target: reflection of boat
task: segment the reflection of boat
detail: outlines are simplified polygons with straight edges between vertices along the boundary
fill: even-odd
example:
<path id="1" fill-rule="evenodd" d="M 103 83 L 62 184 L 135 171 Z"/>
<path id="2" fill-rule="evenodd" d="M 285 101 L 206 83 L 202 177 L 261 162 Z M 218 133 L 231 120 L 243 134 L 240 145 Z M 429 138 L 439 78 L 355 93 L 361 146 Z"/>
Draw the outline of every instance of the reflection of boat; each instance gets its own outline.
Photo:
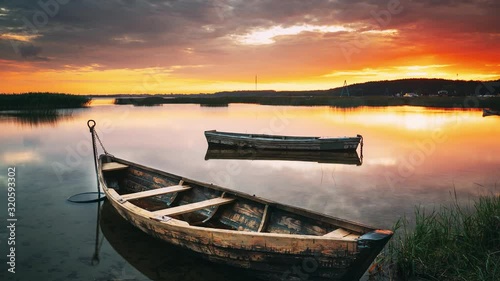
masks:
<path id="1" fill-rule="evenodd" d="M 99 180 L 111 204 L 126 220 L 146 233 L 175 245 L 189 249 L 214 262 L 235 266 L 253 271 L 260 276 L 271 279 L 291 280 L 306 272 L 310 280 L 355 280 L 360 278 L 390 238 L 393 232 L 386 230 L 379 230 L 356 223 L 281 204 L 209 184 L 198 182 L 175 175 L 153 169 L 107 155 L 102 155 L 99 159 Z"/>
<path id="2" fill-rule="evenodd" d="M 487 109 L 483 109 L 483 117 L 495 115 L 500 115 L 500 110 Z"/>
<path id="3" fill-rule="evenodd" d="M 128 263 L 150 279 L 153 280 L 164 280 L 175 281 L 194 280 L 215 281 L 234 280 L 249 281 L 254 279 L 241 274 L 240 270 L 236 270 L 225 266 L 216 266 L 212 263 L 202 260 L 195 256 L 190 251 L 165 243 L 158 243 L 158 240 L 145 234 L 130 224 L 117 213 L 109 202 L 104 202 L 101 211 L 101 218 L 100 222 L 101 230 L 105 238 L 117 253 L 125 259 Z M 114 276 L 115 278 L 120 277 L 119 280 L 139 280 L 138 276 L 128 276 L 131 274 L 125 271 L 115 273 L 126 276 Z"/>
<path id="4" fill-rule="evenodd" d="M 215 130 L 210 131 L 205 131 L 205 136 L 209 145 L 218 145 L 236 147 L 250 147 L 262 149 L 293 150 L 325 151 L 330 150 L 356 150 L 363 136 L 334 138 L 326 137 L 305 137 L 287 136 L 256 134 L 247 134 L 237 133 L 219 132 Z"/>
<path id="5" fill-rule="evenodd" d="M 234 148 L 212 147 L 208 147 L 205 157 L 205 160 L 216 159 L 229 159 L 252 160 L 274 160 L 297 161 L 302 161 L 337 164 L 356 165 L 361 165 L 362 161 L 356 151 L 299 151 L 277 150 L 268 150 L 248 148 Z"/>

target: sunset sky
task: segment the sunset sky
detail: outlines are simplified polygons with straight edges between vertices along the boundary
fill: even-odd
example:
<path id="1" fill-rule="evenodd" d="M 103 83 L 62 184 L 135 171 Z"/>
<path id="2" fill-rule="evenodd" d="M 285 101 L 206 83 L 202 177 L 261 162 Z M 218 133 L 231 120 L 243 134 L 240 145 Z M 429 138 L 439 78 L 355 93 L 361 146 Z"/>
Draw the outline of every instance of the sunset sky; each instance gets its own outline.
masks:
<path id="1" fill-rule="evenodd" d="M 148 93 L 208 93 L 225 90 L 255 90 L 254 78 L 258 76 L 258 89 L 290 90 L 325 89 L 342 86 L 344 79 L 350 84 L 368 81 L 407 78 L 440 78 L 470 80 L 491 80 L 500 78 L 500 1 L 496 0 L 282 0 L 106 0 L 18 0 L 12 1 L 0 0 L 0 92 L 48 91 L 81 94 Z"/>

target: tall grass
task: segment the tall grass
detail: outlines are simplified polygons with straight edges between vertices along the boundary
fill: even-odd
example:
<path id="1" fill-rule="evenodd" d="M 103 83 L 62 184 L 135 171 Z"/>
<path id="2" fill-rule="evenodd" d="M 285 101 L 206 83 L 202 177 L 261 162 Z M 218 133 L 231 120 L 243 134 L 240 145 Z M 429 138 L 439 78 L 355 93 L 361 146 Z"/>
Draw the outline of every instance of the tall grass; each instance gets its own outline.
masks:
<path id="1" fill-rule="evenodd" d="M 456 281 L 474 280 L 485 281 L 500 280 L 500 196 L 496 195 L 478 198 L 471 207 L 461 207 L 456 199 L 453 204 L 441 207 L 437 210 L 427 211 L 423 208 L 415 208 L 415 224 L 410 225 L 409 219 L 405 217 L 399 220 L 395 225 L 396 233 L 388 248 L 388 257 L 395 268 L 400 280 L 410 280 L 416 277 L 425 280 L 449 280 Z"/>
<path id="2" fill-rule="evenodd" d="M 49 109 L 72 108 L 80 108 L 90 104 L 91 99 L 85 96 L 53 93 L 25 93 L 23 94 L 0 94 L 0 110 L 44 110 Z"/>

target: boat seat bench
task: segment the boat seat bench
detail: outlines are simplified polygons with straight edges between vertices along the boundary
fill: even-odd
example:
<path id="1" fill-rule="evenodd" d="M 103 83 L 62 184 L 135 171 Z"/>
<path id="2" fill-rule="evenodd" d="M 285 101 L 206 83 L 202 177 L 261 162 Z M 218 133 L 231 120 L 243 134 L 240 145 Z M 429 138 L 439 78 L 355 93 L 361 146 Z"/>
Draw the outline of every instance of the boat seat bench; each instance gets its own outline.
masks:
<path id="1" fill-rule="evenodd" d="M 106 172 L 107 171 L 111 171 L 127 169 L 128 167 L 129 166 L 120 163 L 114 162 L 110 162 L 108 163 L 104 163 L 102 166 L 102 171 Z"/>
<path id="2" fill-rule="evenodd" d="M 349 231 L 341 228 L 339 228 L 324 235 L 323 236 L 323 237 L 340 238 L 344 238 L 355 239 L 359 238 L 359 235 L 353 234 Z"/>
<path id="3" fill-rule="evenodd" d="M 171 216 L 183 214 L 203 209 L 210 207 L 223 205 L 228 204 L 235 200 L 231 198 L 225 198 L 220 197 L 202 201 L 193 203 L 170 208 L 156 211 L 152 212 L 155 216 Z"/>
<path id="4" fill-rule="evenodd" d="M 160 195 L 164 195 L 188 190 L 192 187 L 181 185 L 174 185 L 176 186 L 171 186 L 153 189 L 129 194 L 122 195 L 121 197 L 124 201 L 144 198 L 156 196 Z"/>

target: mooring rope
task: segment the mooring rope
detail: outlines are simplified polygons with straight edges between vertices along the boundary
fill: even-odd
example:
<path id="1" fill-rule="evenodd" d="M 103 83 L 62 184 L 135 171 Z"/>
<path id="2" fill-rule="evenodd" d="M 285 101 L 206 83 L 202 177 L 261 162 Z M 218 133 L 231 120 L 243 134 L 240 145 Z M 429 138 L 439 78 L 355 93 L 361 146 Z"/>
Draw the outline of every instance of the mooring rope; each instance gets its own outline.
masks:
<path id="1" fill-rule="evenodd" d="M 105 194 L 101 192 L 99 179 L 98 168 L 97 148 L 95 139 L 97 138 L 106 155 L 110 155 L 105 149 L 102 143 L 95 130 L 96 122 L 93 120 L 88 120 L 87 125 L 89 128 L 92 138 L 92 143 L 95 168 L 96 177 L 97 181 L 97 192 L 86 192 L 77 194 L 70 197 L 67 200 L 74 203 L 88 203 L 97 202 L 101 201 L 105 199 Z M 85 200 L 81 200 L 73 199 L 78 196 L 85 195 L 88 194 L 97 194 L 98 196 L 97 198 Z"/>

